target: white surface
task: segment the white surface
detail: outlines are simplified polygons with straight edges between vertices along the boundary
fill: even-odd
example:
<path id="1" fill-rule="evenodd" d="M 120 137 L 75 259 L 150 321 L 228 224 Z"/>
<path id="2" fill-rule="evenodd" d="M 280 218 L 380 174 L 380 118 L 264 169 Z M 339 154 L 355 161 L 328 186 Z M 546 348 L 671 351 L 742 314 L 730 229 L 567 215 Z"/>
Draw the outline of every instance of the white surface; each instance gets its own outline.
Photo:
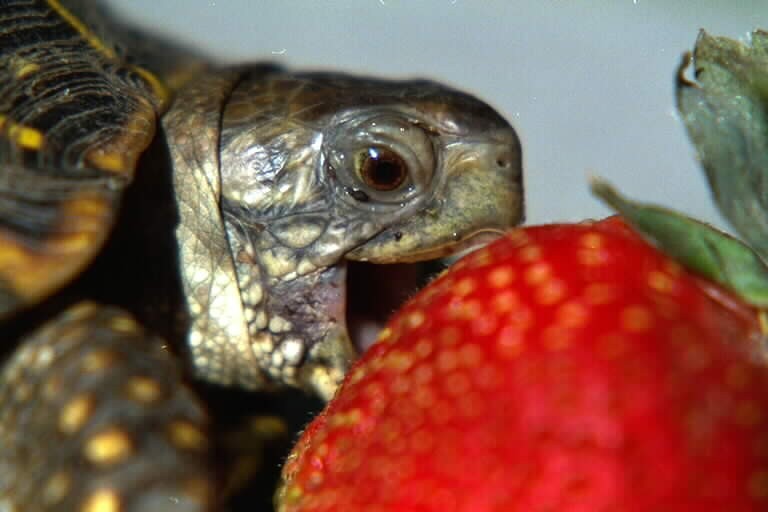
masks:
<path id="1" fill-rule="evenodd" d="M 732 2 L 681 0 L 540 0 L 536 1 L 398 0 L 110 0 L 116 6 L 148 26 L 173 34 L 227 60 L 276 60 L 295 67 L 338 69 L 395 77 L 420 76 L 444 81 L 472 92 L 494 105 L 512 121 L 523 139 L 529 223 L 599 217 L 608 212 L 587 193 L 586 175 L 601 174 L 635 197 L 670 205 L 722 225 L 710 200 L 704 180 L 674 109 L 673 79 L 681 54 L 693 45 L 699 27 L 715 34 L 741 38 L 758 26 L 768 27 L 768 0 Z"/>

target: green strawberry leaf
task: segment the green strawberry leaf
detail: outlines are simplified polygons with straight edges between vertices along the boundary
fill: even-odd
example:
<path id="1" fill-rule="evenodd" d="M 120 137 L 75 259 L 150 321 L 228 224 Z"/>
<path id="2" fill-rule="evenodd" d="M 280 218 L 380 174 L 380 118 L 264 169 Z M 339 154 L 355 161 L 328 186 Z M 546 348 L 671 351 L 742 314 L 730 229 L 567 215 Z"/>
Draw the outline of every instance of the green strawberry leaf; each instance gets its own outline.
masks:
<path id="1" fill-rule="evenodd" d="M 749 244 L 764 257 L 768 257 L 768 32 L 757 31 L 752 34 L 750 46 L 722 37 L 713 37 L 701 31 L 693 53 L 695 83 L 688 80 L 682 75 L 690 59 L 686 57 L 678 75 L 676 92 L 679 111 L 704 168 L 716 201 L 722 213 Z"/>
<path id="2" fill-rule="evenodd" d="M 668 209 L 627 199 L 602 179 L 592 178 L 591 191 L 624 217 L 626 221 L 661 250 L 690 270 L 731 290 L 746 302 L 762 308 L 768 306 L 768 268 L 755 251 L 741 241 L 709 225 Z"/>

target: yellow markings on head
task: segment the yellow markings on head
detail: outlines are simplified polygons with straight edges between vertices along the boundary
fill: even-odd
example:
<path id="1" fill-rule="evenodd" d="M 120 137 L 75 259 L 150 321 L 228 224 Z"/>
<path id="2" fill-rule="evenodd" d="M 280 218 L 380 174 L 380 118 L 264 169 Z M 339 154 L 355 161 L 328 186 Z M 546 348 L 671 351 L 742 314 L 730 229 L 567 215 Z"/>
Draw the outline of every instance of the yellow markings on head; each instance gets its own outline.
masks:
<path id="1" fill-rule="evenodd" d="M 622 311 L 620 317 L 620 321 L 623 328 L 631 332 L 640 332 L 645 331 L 651 328 L 653 324 L 653 317 L 650 311 L 643 306 L 636 305 L 632 306 L 629 306 Z"/>
<path id="2" fill-rule="evenodd" d="M 89 496 L 82 505 L 80 512 L 120 512 L 121 508 L 121 504 L 120 499 L 116 491 L 112 489 L 99 489 Z"/>
<path id="3" fill-rule="evenodd" d="M 117 58 L 114 51 L 106 45 L 75 16 L 68 10 L 62 6 L 59 0 L 46 0 L 50 7 L 85 40 L 87 44 L 112 61 Z"/>
<path id="4" fill-rule="evenodd" d="M 126 395 L 133 401 L 143 404 L 150 404 L 156 402 L 161 398 L 162 392 L 160 384 L 153 378 L 145 376 L 134 376 L 129 378 L 125 385 Z"/>
<path id="5" fill-rule="evenodd" d="M 0 131 L 4 132 L 13 143 L 22 148 L 28 150 L 39 150 L 42 146 L 44 142 L 44 136 L 42 132 L 36 129 L 13 121 L 7 118 L 7 116 L 0 114 Z"/>
<path id="6" fill-rule="evenodd" d="M 133 445 L 129 436 L 125 431 L 112 427 L 90 438 L 85 445 L 84 452 L 87 459 L 92 463 L 103 466 L 116 464 L 121 462 L 128 458 L 133 452 Z"/>
<path id="7" fill-rule="evenodd" d="M 168 431 L 171 442 L 178 448 L 197 451 L 201 451 L 205 449 L 207 445 L 207 440 L 205 436 L 197 426 L 186 420 L 175 420 L 169 424 Z"/>
<path id="8" fill-rule="evenodd" d="M 73 434 L 79 431 L 88 420 L 93 412 L 94 404 L 92 397 L 85 395 L 81 395 L 70 400 L 62 409 L 59 415 L 58 425 L 60 430 L 66 434 Z"/>

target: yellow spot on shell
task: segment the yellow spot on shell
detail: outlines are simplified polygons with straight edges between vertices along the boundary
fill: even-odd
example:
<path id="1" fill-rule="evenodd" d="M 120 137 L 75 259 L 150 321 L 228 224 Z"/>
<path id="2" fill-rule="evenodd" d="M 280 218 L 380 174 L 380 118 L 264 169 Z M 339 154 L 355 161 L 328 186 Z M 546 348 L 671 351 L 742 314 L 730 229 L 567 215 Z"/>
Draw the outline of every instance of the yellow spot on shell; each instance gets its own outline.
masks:
<path id="1" fill-rule="evenodd" d="M 85 372 L 92 373 L 102 371 L 109 368 L 114 362 L 116 358 L 114 353 L 107 349 L 100 349 L 90 353 L 82 360 L 82 367 Z"/>
<path id="2" fill-rule="evenodd" d="M 651 328 L 653 324 L 653 318 L 650 312 L 645 307 L 636 305 L 625 308 L 621 313 L 621 324 L 624 329 L 631 332 L 640 332 L 645 331 Z"/>
<path id="3" fill-rule="evenodd" d="M 142 376 L 135 376 L 128 379 L 126 383 L 126 392 L 129 398 L 139 403 L 148 404 L 155 402 L 161 397 L 161 388 L 158 382 L 150 377 Z"/>
<path id="4" fill-rule="evenodd" d="M 51 505 L 55 505 L 64 499 L 69 492 L 71 485 L 71 478 L 65 473 L 61 472 L 57 472 L 47 482 L 43 490 L 43 498 L 46 504 Z"/>
<path id="5" fill-rule="evenodd" d="M 85 455 L 92 463 L 100 465 L 109 465 L 118 463 L 126 459 L 132 452 L 132 444 L 130 439 L 125 432 L 116 428 L 111 428 L 94 436 L 87 441 L 85 445 Z"/>
<path id="6" fill-rule="evenodd" d="M 185 420 L 176 420 L 171 422 L 168 428 L 169 435 L 172 442 L 176 447 L 198 451 L 202 451 L 207 446 L 207 440 L 203 433 L 193 424 Z"/>
<path id="7" fill-rule="evenodd" d="M 125 316 L 118 316 L 111 319 L 110 324 L 110 328 L 118 332 L 131 334 L 136 332 L 140 329 L 138 325 L 132 318 Z"/>
<path id="8" fill-rule="evenodd" d="M 118 173 L 124 172 L 129 169 L 129 161 L 123 154 L 98 150 L 89 152 L 87 159 L 96 168 L 108 171 Z"/>
<path id="9" fill-rule="evenodd" d="M 0 113 L 0 130 L 4 130 L 9 139 L 22 148 L 30 150 L 38 150 L 42 147 L 44 140 L 44 136 L 42 132 L 32 127 L 15 122 Z"/>
<path id="10" fill-rule="evenodd" d="M 115 491 L 111 489 L 102 489 L 96 491 L 87 498 L 82 507 L 82 512 L 119 512 L 121 508 L 119 497 Z"/>
<path id="11" fill-rule="evenodd" d="M 80 430 L 87 421 L 92 413 L 94 404 L 91 397 L 83 395 L 70 400 L 63 408 L 59 416 L 58 426 L 61 431 L 66 434 L 72 434 Z"/>

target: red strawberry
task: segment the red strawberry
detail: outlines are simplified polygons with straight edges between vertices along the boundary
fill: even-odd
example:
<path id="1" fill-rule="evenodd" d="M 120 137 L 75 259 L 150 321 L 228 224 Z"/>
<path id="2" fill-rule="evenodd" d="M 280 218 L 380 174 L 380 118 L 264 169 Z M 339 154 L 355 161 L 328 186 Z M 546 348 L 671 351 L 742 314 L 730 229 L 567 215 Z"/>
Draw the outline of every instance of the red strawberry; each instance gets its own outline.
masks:
<path id="1" fill-rule="evenodd" d="M 528 227 L 468 256 L 414 297 L 390 322 L 380 339 L 359 361 L 330 405 L 305 431 L 284 469 L 285 483 L 277 495 L 281 512 L 361 511 L 650 512 L 717 511 L 742 512 L 768 509 L 768 369 L 764 364 L 756 312 L 717 287 L 697 279 L 638 237 L 616 217 L 596 223 Z"/>

